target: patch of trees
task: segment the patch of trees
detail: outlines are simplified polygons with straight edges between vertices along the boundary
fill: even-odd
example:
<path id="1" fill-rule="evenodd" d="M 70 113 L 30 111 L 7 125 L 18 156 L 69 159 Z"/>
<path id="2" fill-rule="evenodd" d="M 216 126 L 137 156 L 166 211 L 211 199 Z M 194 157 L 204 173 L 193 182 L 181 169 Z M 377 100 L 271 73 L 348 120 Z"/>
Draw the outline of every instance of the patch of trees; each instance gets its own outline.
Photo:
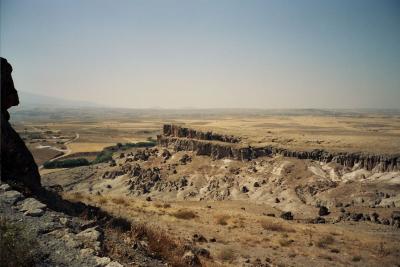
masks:
<path id="1" fill-rule="evenodd" d="M 76 159 L 56 160 L 52 161 L 48 161 L 43 164 L 43 167 L 47 169 L 58 168 L 69 168 L 81 166 L 86 166 L 90 164 L 90 163 L 87 159 L 83 158 L 78 158 Z"/>
<path id="2" fill-rule="evenodd" d="M 131 148 L 147 148 L 156 146 L 157 142 L 153 138 L 148 138 L 147 141 L 140 142 L 134 143 L 129 143 L 121 144 L 123 143 L 118 143 L 114 146 L 107 147 L 102 150 L 91 163 L 87 159 L 83 158 L 70 159 L 60 160 L 48 161 L 43 164 L 43 167 L 47 169 L 58 168 L 69 168 L 81 166 L 88 166 L 86 165 L 108 162 L 112 160 L 113 154 L 116 151 L 121 150 L 125 150 Z"/>
<path id="3" fill-rule="evenodd" d="M 108 150 L 104 150 L 100 152 L 92 162 L 92 164 L 96 164 L 110 161 L 111 159 L 112 161 L 113 152 L 112 152 Z"/>

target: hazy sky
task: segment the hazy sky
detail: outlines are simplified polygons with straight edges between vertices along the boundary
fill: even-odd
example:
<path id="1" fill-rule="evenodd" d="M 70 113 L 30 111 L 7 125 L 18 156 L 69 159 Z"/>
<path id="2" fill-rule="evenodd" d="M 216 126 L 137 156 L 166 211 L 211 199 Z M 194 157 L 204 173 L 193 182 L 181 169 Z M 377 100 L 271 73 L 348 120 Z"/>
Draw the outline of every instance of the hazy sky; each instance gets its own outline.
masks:
<path id="1" fill-rule="evenodd" d="M 183 107 L 314 108 L 400 108 L 400 1 L 372 0 L 313 1 L 193 0 L 125 1 L 73 0 L 1 0 L 1 55 L 9 60 L 14 66 L 13 75 L 17 89 L 46 95 L 79 100 L 85 100 L 114 106 L 140 108 L 149 107 L 179 108 Z"/>

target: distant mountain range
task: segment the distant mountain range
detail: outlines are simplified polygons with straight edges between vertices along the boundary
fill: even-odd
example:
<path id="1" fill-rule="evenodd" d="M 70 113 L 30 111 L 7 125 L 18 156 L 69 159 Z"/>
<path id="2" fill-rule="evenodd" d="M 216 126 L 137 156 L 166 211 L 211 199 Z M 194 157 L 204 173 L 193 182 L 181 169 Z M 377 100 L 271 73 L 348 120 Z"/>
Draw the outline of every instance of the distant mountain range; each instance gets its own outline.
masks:
<path id="1" fill-rule="evenodd" d="M 23 91 L 18 91 L 20 102 L 20 106 L 15 109 L 22 109 L 41 108 L 39 107 L 48 108 L 60 107 L 63 108 L 70 108 L 97 107 L 103 107 L 102 105 L 87 101 L 71 100 L 54 97 L 47 96 Z"/>

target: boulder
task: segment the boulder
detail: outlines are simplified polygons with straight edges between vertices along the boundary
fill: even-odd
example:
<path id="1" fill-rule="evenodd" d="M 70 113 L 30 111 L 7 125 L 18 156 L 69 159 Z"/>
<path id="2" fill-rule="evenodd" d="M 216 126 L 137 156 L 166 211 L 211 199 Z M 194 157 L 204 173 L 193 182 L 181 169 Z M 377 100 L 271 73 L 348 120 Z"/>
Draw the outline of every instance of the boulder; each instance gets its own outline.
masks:
<path id="1" fill-rule="evenodd" d="M 11 190 L 11 187 L 7 184 L 1 184 L 0 187 L 0 192 L 3 192 Z"/>
<path id="2" fill-rule="evenodd" d="M 293 212 L 288 211 L 290 212 L 283 212 L 280 216 L 282 219 L 287 220 L 293 220 L 293 216 L 294 217 L 292 213 Z"/>
<path id="3" fill-rule="evenodd" d="M 207 242 L 207 240 L 203 235 L 199 234 L 194 234 L 192 239 L 194 243 L 195 242 L 201 242 L 199 243 L 203 242 Z"/>
<path id="4" fill-rule="evenodd" d="M 313 221 L 314 224 L 325 224 L 326 222 L 326 220 L 322 217 L 316 217 Z"/>
<path id="5" fill-rule="evenodd" d="M 384 218 L 380 219 L 381 224 L 386 225 L 390 225 L 390 223 L 388 219 Z"/>
<path id="6" fill-rule="evenodd" d="M 85 239 L 93 242 L 98 241 L 100 241 L 102 238 L 102 234 L 99 230 L 98 232 L 98 227 L 92 227 L 94 228 L 89 228 L 83 231 L 82 231 L 76 235 L 77 237 Z"/>
<path id="7" fill-rule="evenodd" d="M 28 210 L 23 214 L 27 216 L 38 217 L 42 216 L 44 214 L 44 210 L 40 209 L 31 209 L 33 210 Z"/>
<path id="8" fill-rule="evenodd" d="M 370 218 L 371 222 L 376 222 L 374 223 L 379 222 L 378 217 L 379 219 L 379 214 L 378 214 L 375 212 L 374 212 L 370 214 Z"/>
<path id="9" fill-rule="evenodd" d="M 123 267 L 123 265 L 116 261 L 113 261 L 111 262 L 104 267 Z"/>
<path id="10" fill-rule="evenodd" d="M 185 266 L 201 266 L 199 258 L 191 251 L 186 251 L 182 257 L 182 262 L 183 262 Z"/>
<path id="11" fill-rule="evenodd" d="M 193 250 L 194 254 L 200 256 L 208 258 L 210 258 L 210 253 L 207 249 L 203 248 L 200 248 L 197 247 L 193 248 Z"/>
<path id="12" fill-rule="evenodd" d="M 325 216 L 330 214 L 330 213 L 327 207 L 323 206 L 320 206 L 319 211 L 319 216 Z"/>
<path id="13" fill-rule="evenodd" d="M 85 248 L 80 250 L 80 255 L 83 257 L 87 257 L 91 256 L 95 254 L 95 251 L 93 249 L 89 248 Z"/>
<path id="14" fill-rule="evenodd" d="M 111 259 L 107 257 L 99 257 L 95 256 L 96 267 L 104 267 L 108 265 L 111 261 Z"/>
<path id="15" fill-rule="evenodd" d="M 19 210 L 23 212 L 31 210 L 40 209 L 44 210 L 47 206 L 47 205 L 33 198 L 27 198 L 21 202 Z"/>
<path id="16" fill-rule="evenodd" d="M 391 218 L 394 220 L 400 220 L 400 211 L 392 211 Z"/>
<path id="17" fill-rule="evenodd" d="M 350 213 L 349 219 L 353 221 L 359 221 L 363 219 L 363 214 L 361 213 L 352 213 L 351 215 Z"/>
<path id="18" fill-rule="evenodd" d="M 6 191 L 0 194 L 0 201 L 4 202 L 5 203 L 13 205 L 20 200 L 23 199 L 23 195 L 19 192 L 18 191 L 10 190 L 11 191 Z"/>

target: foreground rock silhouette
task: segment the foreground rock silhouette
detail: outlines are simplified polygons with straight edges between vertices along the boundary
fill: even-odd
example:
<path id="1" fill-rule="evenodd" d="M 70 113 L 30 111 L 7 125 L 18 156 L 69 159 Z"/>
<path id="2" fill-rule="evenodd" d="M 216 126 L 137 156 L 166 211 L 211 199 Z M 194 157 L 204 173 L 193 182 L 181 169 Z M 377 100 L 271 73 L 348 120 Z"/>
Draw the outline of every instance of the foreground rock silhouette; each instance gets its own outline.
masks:
<path id="1" fill-rule="evenodd" d="M 24 142 L 13 128 L 9 122 L 10 116 L 8 110 L 10 107 L 19 105 L 19 101 L 18 94 L 14 86 L 12 75 L 12 67 L 5 58 L 1 58 L 1 180 L 3 181 L 7 180 L 16 185 L 18 184 L 28 188 L 32 191 L 36 191 L 41 188 L 40 175 L 36 164 L 31 153 L 26 146 Z"/>

